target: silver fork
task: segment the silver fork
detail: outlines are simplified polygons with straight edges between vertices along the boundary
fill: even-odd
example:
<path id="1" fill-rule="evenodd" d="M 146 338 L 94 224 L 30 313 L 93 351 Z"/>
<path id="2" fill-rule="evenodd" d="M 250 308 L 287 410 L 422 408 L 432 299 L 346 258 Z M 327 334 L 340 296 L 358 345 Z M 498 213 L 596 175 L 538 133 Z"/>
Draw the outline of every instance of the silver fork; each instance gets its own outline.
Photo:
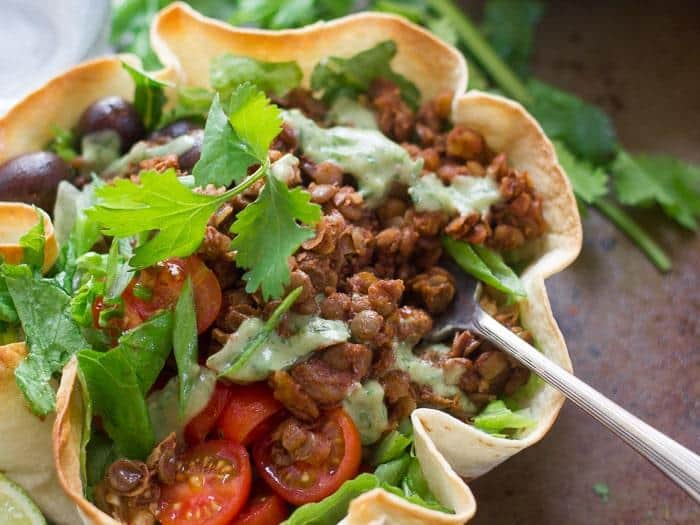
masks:
<path id="1" fill-rule="evenodd" d="M 456 331 L 470 330 L 486 339 L 517 360 L 563 394 L 575 404 L 600 422 L 653 464 L 687 492 L 696 502 L 700 503 L 700 457 L 688 449 L 644 422 L 547 358 L 540 352 L 497 321 L 480 307 L 475 297 L 477 281 L 450 261 L 445 261 L 443 265 L 455 276 L 457 294 L 449 310 L 437 319 L 433 329 L 424 339 L 430 342 L 444 341 Z"/>

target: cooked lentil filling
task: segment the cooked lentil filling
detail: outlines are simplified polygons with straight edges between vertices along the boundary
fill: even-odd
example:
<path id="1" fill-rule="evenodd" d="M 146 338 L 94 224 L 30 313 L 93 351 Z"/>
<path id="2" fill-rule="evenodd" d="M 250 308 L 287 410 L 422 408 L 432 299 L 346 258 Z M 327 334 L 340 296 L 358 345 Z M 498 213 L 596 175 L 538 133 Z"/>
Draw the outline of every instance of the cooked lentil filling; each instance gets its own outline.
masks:
<path id="1" fill-rule="evenodd" d="M 268 343 L 241 373 L 246 378 L 265 379 L 289 414 L 272 434 L 274 462 L 289 469 L 299 461 L 322 464 L 334 451 L 330 438 L 314 431 L 324 412 L 342 405 L 355 421 L 364 445 L 374 443 L 419 407 L 442 409 L 468 422 L 490 401 L 512 394 L 527 382 L 530 372 L 490 344 L 466 330 L 440 345 L 423 345 L 420 340 L 433 327 L 433 319 L 447 309 L 456 294 L 454 277 L 441 264 L 443 235 L 503 252 L 516 249 L 546 232 L 541 200 L 526 172 L 509 167 L 506 154 L 492 151 L 482 135 L 466 126 L 450 124 L 452 93 L 442 93 L 415 112 L 402 100 L 398 85 L 384 79 L 375 80 L 366 96 L 360 96 L 360 110 L 371 111 L 379 131 L 351 128 L 325 141 L 337 115 L 309 91 L 298 87 L 274 102 L 286 109 L 285 123 L 270 152 L 273 173 L 290 187 L 303 186 L 324 212 L 315 232 L 288 261 L 291 275 L 288 291 L 301 286 L 301 294 Z M 214 271 L 223 292 L 223 302 L 212 328 L 200 337 L 201 351 L 211 367 L 220 371 L 281 301 L 264 301 L 260 293 L 247 294 L 241 270 L 236 267 L 229 229 L 237 213 L 254 201 L 264 184 L 262 180 L 224 204 L 210 219 L 198 256 Z M 172 436 L 158 446 L 146 463 L 124 460 L 114 462 L 94 495 L 98 505 L 120 519 L 148 523 L 155 511 L 161 487 L 171 484 L 188 469 L 177 461 Z M 500 293 L 486 286 L 481 300 L 486 310 L 524 339 L 532 343 L 532 335 L 520 325 L 517 305 L 507 305 Z M 390 159 L 348 157 L 345 152 L 334 158 L 334 146 L 351 144 L 365 136 L 377 141 L 391 139 L 398 149 Z M 170 154 L 130 163 L 125 174 L 137 180 L 140 170 L 175 168 L 182 176 L 189 173 L 197 159 Z M 353 172 L 363 168 L 383 171 L 385 187 L 372 188 Z M 174 139 L 166 132 L 151 137 L 152 144 L 164 144 Z M 179 133 L 202 137 L 196 126 L 182 124 Z M 209 186 L 203 191 L 213 194 L 221 191 Z M 364 153 L 371 156 L 374 150 L 365 144 Z M 407 176 L 390 177 L 402 170 Z M 174 375 L 171 366 L 163 375 Z"/>

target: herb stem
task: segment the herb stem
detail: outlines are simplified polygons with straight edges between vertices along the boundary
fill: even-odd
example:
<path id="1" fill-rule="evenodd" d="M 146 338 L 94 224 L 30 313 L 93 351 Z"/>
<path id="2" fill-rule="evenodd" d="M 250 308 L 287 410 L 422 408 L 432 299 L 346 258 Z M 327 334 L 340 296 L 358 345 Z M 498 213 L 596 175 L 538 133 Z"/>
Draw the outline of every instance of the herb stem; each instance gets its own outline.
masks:
<path id="1" fill-rule="evenodd" d="M 251 359 L 253 355 L 265 342 L 278 325 L 282 316 L 291 308 L 302 292 L 302 287 L 300 286 L 291 291 L 276 308 L 270 317 L 265 323 L 260 332 L 254 337 L 248 341 L 239 355 L 232 365 L 225 370 L 220 376 L 226 376 L 234 373 L 238 371 Z"/>
<path id="2" fill-rule="evenodd" d="M 502 90 L 526 106 L 532 102 L 532 97 L 524 83 L 519 79 L 488 43 L 474 23 L 450 0 L 427 0 L 428 5 L 441 15 L 445 17 L 453 23 L 459 36 L 470 52 L 490 75 Z"/>
<path id="3" fill-rule="evenodd" d="M 235 196 L 242 193 L 249 188 L 265 175 L 269 167 L 269 160 L 265 160 L 255 172 L 233 188 L 220 195 L 217 199 L 217 202 L 223 203 Z"/>
<path id="4" fill-rule="evenodd" d="M 599 199 L 594 202 L 595 207 L 632 240 L 633 240 L 655 266 L 662 272 L 668 272 L 671 268 L 671 262 L 669 258 L 662 248 L 626 213 L 618 206 L 607 199 Z"/>

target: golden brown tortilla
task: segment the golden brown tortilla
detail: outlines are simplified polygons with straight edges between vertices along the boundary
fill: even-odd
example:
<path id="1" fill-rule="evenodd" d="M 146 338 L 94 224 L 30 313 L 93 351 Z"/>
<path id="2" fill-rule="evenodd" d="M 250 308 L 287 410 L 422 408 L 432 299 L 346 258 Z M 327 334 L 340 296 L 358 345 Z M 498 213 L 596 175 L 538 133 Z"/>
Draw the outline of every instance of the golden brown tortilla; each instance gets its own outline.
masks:
<path id="1" fill-rule="evenodd" d="M 273 32 L 251 29 L 237 29 L 202 16 L 179 2 L 164 10 L 153 23 L 151 36 L 155 51 L 180 84 L 207 86 L 209 61 L 225 51 L 271 61 L 298 60 L 306 78 L 319 59 L 330 55 L 349 56 L 389 38 L 398 44 L 398 54 L 393 63 L 394 68 L 416 83 L 425 99 L 447 88 L 460 95 L 466 89 L 467 71 L 463 56 L 419 27 L 391 15 L 361 14 L 296 30 Z M 506 152 L 513 167 L 527 170 L 544 201 L 544 213 L 551 230 L 533 246 L 535 258 L 522 277 L 529 299 L 520 303 L 524 325 L 532 331 L 543 353 L 570 371 L 571 365 L 564 341 L 552 315 L 543 280 L 571 263 L 581 248 L 581 229 L 577 206 L 568 182 L 543 131 L 519 104 L 486 93 L 472 92 L 455 98 L 452 119 L 480 131 L 493 150 Z M 538 424 L 521 439 L 507 440 L 490 436 L 440 411 L 419 408 L 412 416 L 416 438 L 416 451 L 432 491 L 443 504 L 456 510 L 456 515 L 446 515 L 418 507 L 378 489 L 353 500 L 345 524 L 387 523 L 444 524 L 466 523 L 473 515 L 476 507 L 470 491 L 454 472 L 471 479 L 485 472 L 522 449 L 538 441 L 552 425 L 564 400 L 562 395 L 546 386 L 529 403 Z M 50 121 L 69 128 L 76 123 L 81 111 L 96 98 L 114 93 L 130 98 L 131 83 L 114 59 L 102 59 L 75 68 L 37 91 L 0 121 L 0 159 L 41 148 L 51 138 Z M 61 483 L 89 523 L 116 524 L 83 497 L 79 463 L 79 448 L 82 431 L 82 402 L 73 359 L 66 368 L 58 394 L 58 410 L 54 432 L 55 459 Z M 51 108 L 50 119 L 40 107 Z"/>

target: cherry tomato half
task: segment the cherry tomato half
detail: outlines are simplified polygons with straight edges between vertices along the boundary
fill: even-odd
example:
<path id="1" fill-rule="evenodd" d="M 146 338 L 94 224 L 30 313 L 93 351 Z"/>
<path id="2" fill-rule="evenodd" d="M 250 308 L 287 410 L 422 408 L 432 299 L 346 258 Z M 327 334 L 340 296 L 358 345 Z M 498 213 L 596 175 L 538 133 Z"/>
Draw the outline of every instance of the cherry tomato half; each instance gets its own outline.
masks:
<path id="1" fill-rule="evenodd" d="M 260 382 L 247 385 L 232 385 L 230 399 L 217 424 L 218 428 L 224 439 L 235 441 L 244 445 L 252 443 L 273 429 L 267 422 L 274 421 L 273 415 L 281 411 L 283 407 L 281 403 L 274 398 L 272 391 L 266 383 Z"/>
<path id="2" fill-rule="evenodd" d="M 298 461 L 283 447 L 279 430 L 290 421 L 283 421 L 278 429 L 256 443 L 253 448 L 253 455 L 257 469 L 263 480 L 279 495 L 287 501 L 295 505 L 299 505 L 320 500 L 336 491 L 343 482 L 354 477 L 358 472 L 361 460 L 361 446 L 359 434 L 351 418 L 340 408 L 327 413 L 309 429 L 315 434 L 316 446 L 326 447 L 325 452 L 307 461 Z"/>
<path id="3" fill-rule="evenodd" d="M 278 525 L 286 519 L 289 515 L 289 510 L 285 501 L 276 494 L 272 493 L 268 493 L 252 497 L 247 505 L 234 520 L 230 525 Z"/>
<path id="4" fill-rule="evenodd" d="M 231 390 L 229 386 L 222 382 L 217 382 L 211 398 L 205 408 L 188 422 L 184 429 L 184 436 L 187 443 L 191 446 L 201 443 L 211 431 L 227 405 L 229 401 Z"/>
<path id="5" fill-rule="evenodd" d="M 251 489 L 252 471 L 248 455 L 244 447 L 236 443 L 222 440 L 204 442 L 183 455 L 178 461 L 178 471 L 175 484 L 165 486 L 162 491 L 157 518 L 162 525 L 226 525 L 235 518 L 246 503 Z"/>
<path id="6" fill-rule="evenodd" d="M 222 295 L 218 280 L 213 272 L 195 255 L 183 259 L 172 258 L 140 271 L 136 277 L 130 282 L 122 296 L 125 304 L 125 322 L 133 324 L 135 318 L 137 324 L 150 318 L 158 311 L 172 307 L 176 302 L 187 276 L 191 276 L 197 319 L 197 328 L 199 333 L 204 332 L 214 321 L 221 307 Z M 127 324 L 126 329 L 135 327 Z"/>

